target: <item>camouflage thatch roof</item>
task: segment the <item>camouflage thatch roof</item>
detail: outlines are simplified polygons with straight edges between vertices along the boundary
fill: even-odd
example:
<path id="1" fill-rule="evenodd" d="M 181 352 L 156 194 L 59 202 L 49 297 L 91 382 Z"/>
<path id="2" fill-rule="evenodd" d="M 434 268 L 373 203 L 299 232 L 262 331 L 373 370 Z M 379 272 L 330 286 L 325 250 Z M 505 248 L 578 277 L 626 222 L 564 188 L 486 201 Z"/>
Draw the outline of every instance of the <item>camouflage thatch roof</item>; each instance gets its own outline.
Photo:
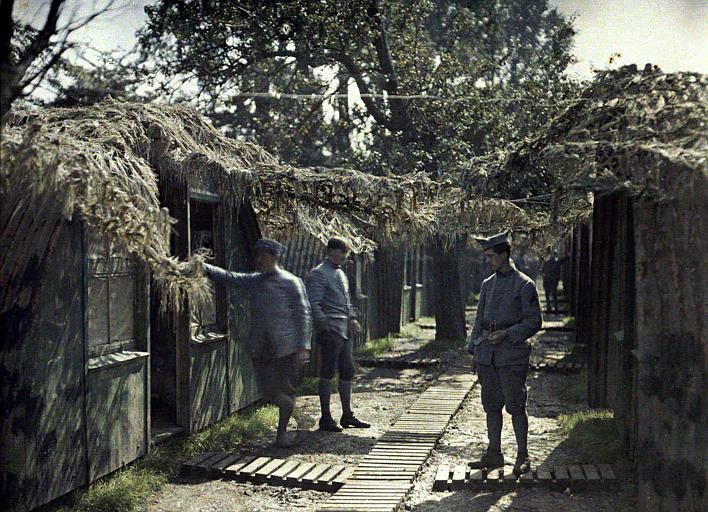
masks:
<path id="1" fill-rule="evenodd" d="M 470 193 L 518 199 L 541 216 L 545 211 L 549 222 L 561 229 L 563 225 L 590 215 L 591 204 L 587 197 L 588 192 L 603 194 L 623 190 L 639 200 L 660 201 L 672 199 L 684 188 L 697 185 L 704 186 L 708 170 L 708 76 L 692 73 L 663 73 L 648 65 L 643 72 L 632 66 L 600 73 L 567 110 L 551 122 L 543 133 L 498 155 L 475 160 L 464 169 L 462 179 Z"/>
<path id="2" fill-rule="evenodd" d="M 184 183 L 195 177 L 207 177 L 235 209 L 246 199 L 254 205 L 267 234 L 302 229 L 323 238 L 336 233 L 348 238 L 357 252 L 373 250 L 375 239 L 381 241 L 424 237 L 433 233 L 448 235 L 482 226 L 525 226 L 530 222 L 523 210 L 508 202 L 482 199 L 465 200 L 460 190 L 437 184 L 422 176 L 378 177 L 350 170 L 299 169 L 283 165 L 259 147 L 225 137 L 190 108 L 109 101 L 90 108 L 20 111 L 13 114 L 3 128 L 0 162 L 0 285 L 8 290 L 34 256 L 42 256 L 51 245 L 60 221 L 76 215 L 120 244 L 149 266 L 155 282 L 176 307 L 185 292 L 198 300 L 206 288 L 200 269 L 201 256 L 196 255 L 188 261 L 177 261 L 169 252 L 169 226 L 172 220 L 159 203 L 157 181 Z"/>

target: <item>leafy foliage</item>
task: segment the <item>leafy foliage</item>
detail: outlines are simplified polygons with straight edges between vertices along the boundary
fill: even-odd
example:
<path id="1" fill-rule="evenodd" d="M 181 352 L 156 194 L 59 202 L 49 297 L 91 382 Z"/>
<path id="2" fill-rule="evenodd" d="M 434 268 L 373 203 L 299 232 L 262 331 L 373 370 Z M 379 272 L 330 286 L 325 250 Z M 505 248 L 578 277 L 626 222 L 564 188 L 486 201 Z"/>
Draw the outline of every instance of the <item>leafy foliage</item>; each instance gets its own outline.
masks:
<path id="1" fill-rule="evenodd" d="M 145 102 L 155 99 L 153 94 L 141 86 L 146 79 L 145 68 L 137 65 L 134 52 L 122 54 L 102 52 L 92 52 L 96 55 L 85 56 L 79 60 L 70 60 L 62 58 L 48 74 L 45 80 L 45 86 L 52 94 L 52 100 L 39 102 L 44 106 L 57 107 L 72 107 L 93 105 L 109 97 L 122 101 Z"/>
<path id="2" fill-rule="evenodd" d="M 572 58 L 570 52 L 573 33 L 572 25 L 543 0 L 504 2 L 495 1 L 363 0 L 254 2 L 182 1 L 163 0 L 148 9 L 149 22 L 140 35 L 144 58 L 152 60 L 163 92 L 197 101 L 216 123 L 238 136 L 253 137 L 287 161 L 301 165 L 344 165 L 381 175 L 425 171 L 434 176 L 446 176 L 461 162 L 524 137 L 558 111 L 555 101 L 569 96 L 576 87 L 563 73 Z"/>

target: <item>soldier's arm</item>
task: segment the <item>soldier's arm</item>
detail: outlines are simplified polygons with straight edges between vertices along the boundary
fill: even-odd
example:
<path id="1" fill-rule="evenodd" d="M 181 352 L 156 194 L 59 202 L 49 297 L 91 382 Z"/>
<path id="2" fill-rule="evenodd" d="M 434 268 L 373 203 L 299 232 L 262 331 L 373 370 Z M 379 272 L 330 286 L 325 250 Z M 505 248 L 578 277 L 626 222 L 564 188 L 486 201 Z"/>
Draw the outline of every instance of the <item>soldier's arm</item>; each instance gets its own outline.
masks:
<path id="1" fill-rule="evenodd" d="M 203 269 L 207 276 L 217 283 L 228 287 L 237 288 L 249 288 L 253 286 L 260 276 L 258 273 L 243 273 L 226 270 L 220 267 L 204 263 L 203 265 Z"/>
<path id="2" fill-rule="evenodd" d="M 289 306 L 293 314 L 293 318 L 298 335 L 298 350 L 311 350 L 311 345 L 312 325 L 310 304 L 308 298 L 307 292 L 302 280 L 297 277 L 293 282 L 291 293 Z"/>
<path id="3" fill-rule="evenodd" d="M 354 307 L 352 303 L 351 296 L 351 288 L 347 285 L 346 294 L 346 306 L 348 314 L 348 318 L 350 321 L 357 320 L 358 316 L 358 312 Z M 345 279 L 347 279 L 346 277 L 345 275 Z"/>
<path id="4" fill-rule="evenodd" d="M 486 288 L 483 282 L 480 292 L 480 295 L 474 322 L 472 330 L 470 335 L 470 339 L 468 347 L 468 351 L 471 352 L 475 341 L 482 335 L 483 329 L 482 325 L 485 306 L 486 300 Z"/>
<path id="5" fill-rule="evenodd" d="M 540 305 L 536 288 L 532 281 L 528 281 L 524 283 L 521 291 L 522 313 L 522 320 L 507 329 L 507 333 L 512 343 L 520 343 L 525 341 L 539 331 L 542 325 L 542 318 Z"/>
<path id="6" fill-rule="evenodd" d="M 316 327 L 321 330 L 324 330 L 328 328 L 328 323 L 327 318 L 322 309 L 322 302 L 326 285 L 326 277 L 321 271 L 313 270 L 308 277 L 306 286 L 307 294 L 311 308 L 312 318 Z"/>

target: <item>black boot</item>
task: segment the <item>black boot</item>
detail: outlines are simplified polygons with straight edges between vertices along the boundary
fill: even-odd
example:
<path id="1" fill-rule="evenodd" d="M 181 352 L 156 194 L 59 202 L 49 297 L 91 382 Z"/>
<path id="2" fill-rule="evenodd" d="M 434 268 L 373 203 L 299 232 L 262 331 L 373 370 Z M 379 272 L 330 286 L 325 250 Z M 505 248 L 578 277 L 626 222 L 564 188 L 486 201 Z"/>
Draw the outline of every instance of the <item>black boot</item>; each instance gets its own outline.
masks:
<path id="1" fill-rule="evenodd" d="M 330 410 L 331 382 L 329 379 L 320 378 L 318 386 L 318 389 L 322 415 L 319 421 L 319 430 L 333 432 L 341 432 L 342 428 L 335 422 L 331 415 Z"/>
<path id="2" fill-rule="evenodd" d="M 518 453 L 513 469 L 513 474 L 518 477 L 523 474 L 528 473 L 531 469 L 529 456 L 527 451 L 523 451 Z"/>
<path id="3" fill-rule="evenodd" d="M 349 427 L 356 428 L 369 428 L 371 425 L 368 423 L 361 421 L 354 416 L 353 413 L 343 415 L 340 421 L 341 426 L 345 428 Z"/>
<path id="4" fill-rule="evenodd" d="M 343 430 L 341 426 L 337 424 L 331 416 L 323 416 L 319 421 L 319 430 L 323 431 L 334 432 L 340 432 Z"/>
<path id="5" fill-rule="evenodd" d="M 497 451 L 487 450 L 487 452 L 483 455 L 479 461 L 471 462 L 468 464 L 471 469 L 481 469 L 485 468 L 488 470 L 499 468 L 504 466 L 505 462 L 503 455 L 501 451 Z"/>

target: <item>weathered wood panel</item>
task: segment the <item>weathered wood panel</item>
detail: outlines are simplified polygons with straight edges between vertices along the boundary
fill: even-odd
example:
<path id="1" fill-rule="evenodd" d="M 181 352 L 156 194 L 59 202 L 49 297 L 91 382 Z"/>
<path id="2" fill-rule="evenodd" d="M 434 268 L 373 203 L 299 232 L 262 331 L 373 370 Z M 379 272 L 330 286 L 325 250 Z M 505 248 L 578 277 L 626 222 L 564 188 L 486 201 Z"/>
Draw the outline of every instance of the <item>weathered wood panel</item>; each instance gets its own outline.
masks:
<path id="1" fill-rule="evenodd" d="M 228 386 L 227 369 L 228 347 L 227 337 L 216 341 L 192 342 L 190 352 L 191 361 L 190 366 L 191 431 L 198 431 L 229 414 L 228 399 Z"/>
<path id="2" fill-rule="evenodd" d="M 122 352 L 92 359 L 89 363 L 87 403 L 87 427 L 89 480 L 92 481 L 129 463 L 148 452 L 145 436 L 145 423 L 147 415 L 147 398 L 145 394 L 145 381 L 148 369 L 148 354 L 141 352 Z"/>
<path id="3" fill-rule="evenodd" d="M 372 275 L 373 279 L 372 290 L 376 303 L 371 312 L 370 321 L 372 326 L 371 337 L 376 338 L 384 337 L 391 333 L 400 333 L 402 296 L 402 290 L 404 282 L 404 256 L 402 250 L 393 248 L 380 248 L 375 253 Z"/>
<path id="4" fill-rule="evenodd" d="M 705 175 L 682 198 L 661 204 L 634 203 L 634 231 L 636 246 L 636 312 L 638 368 L 637 418 L 638 434 L 636 457 L 639 475 L 639 509 L 643 511 L 708 510 L 708 403 L 706 399 L 708 386 L 708 355 L 706 318 L 708 261 L 708 213 Z"/>
<path id="5" fill-rule="evenodd" d="M 86 459 L 83 410 L 84 360 L 82 314 L 82 244 L 80 224 L 75 222 L 57 226 L 56 244 L 43 262 L 30 265 L 20 285 L 21 293 L 9 310 L 3 312 L 0 321 L 3 325 L 0 348 L 0 509 L 18 511 L 32 509 L 86 483 Z"/>

